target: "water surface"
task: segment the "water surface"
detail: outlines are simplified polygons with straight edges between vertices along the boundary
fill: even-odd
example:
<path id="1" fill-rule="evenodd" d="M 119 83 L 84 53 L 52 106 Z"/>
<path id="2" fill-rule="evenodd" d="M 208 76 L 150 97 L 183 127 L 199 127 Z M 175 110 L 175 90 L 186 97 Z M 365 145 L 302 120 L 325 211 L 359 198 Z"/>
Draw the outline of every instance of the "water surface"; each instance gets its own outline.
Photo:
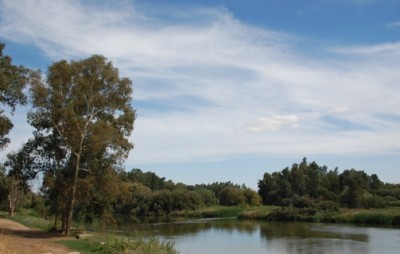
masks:
<path id="1" fill-rule="evenodd" d="M 181 254 L 219 254 L 223 253 L 238 254 L 262 254 L 271 253 L 300 254 L 307 253 L 327 253 L 384 254 L 400 253 L 400 229 L 355 226 L 339 224 L 323 224 L 288 222 L 273 222 L 241 221 L 234 219 L 221 219 L 217 220 L 191 220 L 179 222 L 161 223 L 141 223 L 125 220 L 119 222 L 119 231 L 129 235 L 139 235 L 147 237 L 156 237 L 174 242 Z"/>

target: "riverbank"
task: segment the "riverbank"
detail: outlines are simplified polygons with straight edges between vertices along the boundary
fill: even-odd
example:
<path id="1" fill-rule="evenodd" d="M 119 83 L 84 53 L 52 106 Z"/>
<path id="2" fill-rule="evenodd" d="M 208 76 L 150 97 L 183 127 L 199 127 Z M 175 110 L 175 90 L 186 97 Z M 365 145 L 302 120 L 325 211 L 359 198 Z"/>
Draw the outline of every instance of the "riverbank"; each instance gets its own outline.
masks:
<path id="1" fill-rule="evenodd" d="M 335 211 L 324 211 L 307 208 L 299 208 L 287 207 L 283 208 L 275 207 L 260 207 L 252 209 L 247 209 L 238 215 L 238 219 L 262 220 L 273 221 L 302 221 L 306 222 L 329 223 L 360 224 L 364 224 L 380 226 L 393 226 L 397 227 L 400 226 L 400 208 L 365 209 L 350 209 L 342 208 Z"/>
<path id="2" fill-rule="evenodd" d="M 0 211 L 0 254 L 23 254 L 27 253 L 34 254 L 78 254 L 101 253 L 106 254 L 123 253 L 140 254 L 176 254 L 178 253 L 174 246 L 174 243 L 169 241 L 161 241 L 155 238 L 144 240 L 140 238 L 128 238 L 111 234 L 101 233 L 79 234 L 84 237 L 77 239 L 71 236 L 66 237 L 58 233 L 46 231 L 53 222 L 36 216 L 31 210 L 27 209 L 20 212 L 12 219 L 5 213 Z"/>
<path id="3" fill-rule="evenodd" d="M 353 209 L 334 207 L 334 209 L 319 209 L 311 207 L 300 208 L 290 207 L 268 206 L 242 207 L 238 206 L 213 206 L 195 210 L 174 212 L 168 218 L 172 220 L 182 218 L 219 218 L 236 217 L 242 220 L 254 220 L 277 221 L 297 221 L 323 223 L 363 224 L 379 226 L 389 226 L 400 227 L 400 208 L 394 207 L 389 208 L 361 209 Z M 154 218 L 156 219 L 160 220 L 160 218 Z"/>
<path id="4" fill-rule="evenodd" d="M 62 239 L 73 239 L 68 237 L 63 237 L 59 234 L 49 233 L 39 230 L 32 229 L 25 226 L 21 224 L 5 218 L 0 218 L 0 253 L 5 254 L 23 254 L 27 253 L 34 254 L 40 254 L 47 253 L 62 254 L 77 253 L 58 242 Z"/>

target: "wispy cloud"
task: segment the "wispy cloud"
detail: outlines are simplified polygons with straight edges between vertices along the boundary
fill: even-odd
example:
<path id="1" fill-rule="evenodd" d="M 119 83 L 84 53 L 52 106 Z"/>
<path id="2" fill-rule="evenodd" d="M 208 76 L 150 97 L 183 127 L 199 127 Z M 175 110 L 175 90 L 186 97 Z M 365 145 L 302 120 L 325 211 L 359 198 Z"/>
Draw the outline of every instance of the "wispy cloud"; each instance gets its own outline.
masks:
<path id="1" fill-rule="evenodd" d="M 298 117 L 294 115 L 274 115 L 271 117 L 260 117 L 248 125 L 248 126 L 244 129 L 250 132 L 260 132 L 270 130 L 276 130 L 280 128 L 288 125 L 292 128 L 294 128 L 298 127 Z"/>
<path id="2" fill-rule="evenodd" d="M 386 25 L 387 28 L 390 29 L 400 29 L 400 21 L 395 21 L 397 22 L 393 22 Z"/>
<path id="3" fill-rule="evenodd" d="M 117 6 L 90 6 L 81 1 L 1 1 L 0 36 L 19 43 L 33 44 L 54 60 L 62 58 L 82 58 L 95 53 L 103 54 L 114 62 L 123 75 L 131 77 L 134 82 L 134 105 L 138 110 L 138 117 L 132 139 L 136 145 L 128 163 L 170 162 L 219 160 L 234 157 L 240 154 L 289 153 L 302 155 L 306 153 L 383 152 L 399 149 L 400 131 L 396 122 L 384 121 L 377 116 L 384 114 L 398 116 L 400 107 L 398 43 L 388 43 L 358 47 L 337 47 L 334 53 L 340 53 L 339 57 L 332 59 L 308 56 L 299 50 L 296 36 L 282 32 L 256 28 L 240 22 L 225 8 L 200 8 L 170 9 L 163 13 L 141 9 L 134 4 L 121 4 Z M 332 132 L 327 126 L 326 119 L 328 115 L 342 119 L 341 128 Z M 370 131 L 360 130 L 351 126 L 366 126 Z"/>
<path id="4" fill-rule="evenodd" d="M 344 54 L 365 55 L 370 55 L 389 54 L 393 54 L 400 55 L 400 42 L 396 42 L 394 43 L 385 43 L 374 45 L 360 46 L 356 46 L 340 48 L 332 49 L 337 53 Z"/>

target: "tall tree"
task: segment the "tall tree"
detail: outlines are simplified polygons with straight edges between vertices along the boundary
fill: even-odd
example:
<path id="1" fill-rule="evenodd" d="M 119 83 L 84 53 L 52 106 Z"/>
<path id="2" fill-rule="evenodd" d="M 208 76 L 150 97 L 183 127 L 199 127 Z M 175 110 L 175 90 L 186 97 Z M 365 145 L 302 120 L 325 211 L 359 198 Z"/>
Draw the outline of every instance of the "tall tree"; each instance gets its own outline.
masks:
<path id="1" fill-rule="evenodd" d="M 131 105 L 132 83 L 130 79 L 119 77 L 118 69 L 114 68 L 111 62 L 102 56 L 95 55 L 86 59 L 68 62 L 64 60 L 55 63 L 49 67 L 46 82 L 37 81 L 33 83 L 31 88 L 33 109 L 28 115 L 29 123 L 40 132 L 58 136 L 61 140 L 67 151 L 65 155 L 67 162 L 65 168 L 69 173 L 67 179 L 70 185 L 67 205 L 66 222 L 62 232 L 67 235 L 70 231 L 76 197 L 78 176 L 80 171 L 93 171 L 97 168 L 90 168 L 91 163 L 88 159 L 94 154 L 103 154 L 102 158 L 106 158 L 115 162 L 121 162 L 126 157 L 133 146 L 128 139 L 132 131 L 135 118 L 135 112 Z"/>
<path id="2" fill-rule="evenodd" d="M 3 51 L 5 44 L 0 43 L 0 105 L 6 106 L 10 108 L 10 113 L 13 114 L 17 105 L 26 103 L 26 96 L 23 92 L 23 90 L 28 81 L 29 71 L 25 68 L 21 66 L 16 66 L 12 64 L 12 58 L 6 55 L 3 55 Z M 0 150 L 6 146 L 10 141 L 7 135 L 13 127 L 11 120 L 4 114 L 5 110 L 0 108 Z"/>

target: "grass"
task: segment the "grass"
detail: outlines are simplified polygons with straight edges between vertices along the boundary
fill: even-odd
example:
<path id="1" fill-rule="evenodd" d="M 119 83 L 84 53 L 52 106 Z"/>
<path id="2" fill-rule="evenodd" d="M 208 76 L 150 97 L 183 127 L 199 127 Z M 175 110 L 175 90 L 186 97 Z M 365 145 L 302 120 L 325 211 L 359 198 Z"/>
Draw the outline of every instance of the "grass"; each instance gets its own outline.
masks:
<path id="1" fill-rule="evenodd" d="M 17 213 L 12 217 L 10 217 L 7 212 L 7 215 L 3 214 L 2 216 L 5 218 L 12 220 L 30 228 L 35 229 L 37 229 L 45 231 L 49 230 L 52 226 L 53 221 L 43 218 L 33 210 L 31 209 L 19 209 Z"/>
<path id="2" fill-rule="evenodd" d="M 367 224 L 383 226 L 400 226 L 400 208 L 383 208 L 381 209 L 342 209 L 339 214 L 328 216 L 322 217 L 322 222 L 333 222 L 346 223 L 363 224 Z"/>
<path id="3" fill-rule="evenodd" d="M 93 253 L 97 250 L 98 246 L 98 244 L 85 240 L 79 240 L 75 239 L 73 240 L 64 240 L 58 241 L 62 244 L 66 246 L 70 249 L 78 251 L 83 254 L 86 254 Z"/>

